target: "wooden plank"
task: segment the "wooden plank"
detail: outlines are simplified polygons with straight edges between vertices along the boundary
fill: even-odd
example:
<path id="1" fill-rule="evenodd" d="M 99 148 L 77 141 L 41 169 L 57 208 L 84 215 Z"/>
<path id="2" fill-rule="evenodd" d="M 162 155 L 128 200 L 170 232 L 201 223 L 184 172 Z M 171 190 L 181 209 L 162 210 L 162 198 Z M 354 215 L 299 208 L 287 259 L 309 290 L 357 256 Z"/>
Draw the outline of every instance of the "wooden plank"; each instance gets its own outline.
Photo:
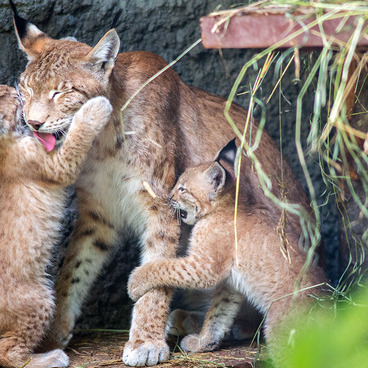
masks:
<path id="1" fill-rule="evenodd" d="M 221 16 L 205 16 L 200 19 L 203 46 L 206 48 L 267 48 L 273 45 L 291 35 L 297 31 L 303 29 L 302 25 L 294 19 L 286 17 L 284 14 L 257 13 L 240 14 L 232 16 L 228 22 L 224 22 L 218 26 Z M 327 38 L 334 37 L 339 41 L 344 43 L 348 41 L 355 29 L 357 19 L 353 16 L 346 18 L 346 22 L 341 32 L 337 33 L 336 30 L 343 18 L 326 20 L 323 24 L 324 32 Z M 317 24 L 307 32 L 304 31 L 300 36 L 294 38 L 288 42 L 283 43 L 281 48 L 288 48 L 298 45 L 302 47 L 312 48 L 323 46 L 323 41 L 320 35 L 321 30 Z M 358 41 L 358 46 L 368 48 L 368 38 L 366 35 Z M 307 18 L 305 16 L 301 21 L 306 25 L 310 24 L 315 18 L 311 16 Z"/>

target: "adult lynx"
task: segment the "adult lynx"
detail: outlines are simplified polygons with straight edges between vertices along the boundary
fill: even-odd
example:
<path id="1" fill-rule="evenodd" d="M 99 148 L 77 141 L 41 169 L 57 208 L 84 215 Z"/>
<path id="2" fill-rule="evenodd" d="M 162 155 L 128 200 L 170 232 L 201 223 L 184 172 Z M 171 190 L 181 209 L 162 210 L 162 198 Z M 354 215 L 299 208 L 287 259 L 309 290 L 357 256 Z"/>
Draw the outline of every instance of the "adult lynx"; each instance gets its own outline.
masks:
<path id="1" fill-rule="evenodd" d="M 61 221 L 64 215 L 65 187 L 73 183 L 78 175 L 82 163 L 93 141 L 108 120 L 111 112 L 111 105 L 105 97 L 97 97 L 86 103 L 76 114 L 70 126 L 68 135 L 60 149 L 47 153 L 45 149 L 48 143 L 42 142 L 45 148 L 33 137 L 28 128 L 22 127 L 20 102 L 14 89 L 6 86 L 0 86 L 0 249 L 0 367 L 21 367 L 29 360 L 27 367 L 33 368 L 62 367 L 68 366 L 69 359 L 62 350 L 58 349 L 42 354 L 33 354 L 34 349 L 39 345 L 47 330 L 54 311 L 54 295 L 51 283 L 46 274 L 46 268 L 50 261 L 52 248 L 58 239 Z"/>
<path id="2" fill-rule="evenodd" d="M 186 336 L 181 343 L 182 349 L 196 352 L 212 350 L 218 346 L 224 336 L 230 329 L 241 302 L 243 294 L 265 316 L 265 335 L 273 356 L 278 366 L 285 367 L 287 363 L 286 349 L 290 331 L 296 328 L 291 317 L 306 318 L 305 312 L 315 301 L 307 295 L 321 292 L 321 285 L 326 281 L 322 270 L 317 266 L 311 266 L 303 273 L 302 269 L 306 261 L 306 254 L 298 246 L 299 237 L 292 233 L 286 233 L 284 239 L 280 239 L 280 235 L 277 230 L 277 222 L 265 215 L 262 209 L 244 197 L 239 205 L 237 216 L 237 233 L 238 243 L 236 248 L 234 230 L 235 186 L 234 163 L 236 155 L 236 146 L 232 140 L 220 153 L 215 161 L 187 169 L 179 178 L 171 194 L 172 203 L 184 222 L 194 226 L 190 240 L 188 257 L 166 260 L 155 260 L 137 268 L 132 274 L 129 280 L 129 293 L 133 300 L 137 300 L 150 290 L 159 287 L 202 288 L 217 286 L 218 291 L 207 314 L 203 328 L 199 335 L 194 334 Z M 293 294 L 299 279 L 299 292 L 293 300 Z M 290 256 L 285 258 L 285 252 Z"/>
<path id="3" fill-rule="evenodd" d="M 168 213 L 168 195 L 178 176 L 187 167 L 211 158 L 234 134 L 223 115 L 226 100 L 185 84 L 171 68 L 146 86 L 121 114 L 120 109 L 131 95 L 146 81 L 167 65 L 159 56 L 146 52 L 126 52 L 118 55 L 120 41 L 115 29 L 110 30 L 93 48 L 80 42 L 53 39 L 15 13 L 15 25 L 20 46 L 28 56 L 29 64 L 19 80 L 24 103 L 25 118 L 27 123 L 46 133 L 58 132 L 60 120 L 69 123 L 81 102 L 97 95 L 107 96 L 114 108 L 112 116 L 103 133 L 99 135 L 85 163 L 76 184 L 79 215 L 56 287 L 57 297 L 57 311 L 48 340 L 59 346 L 66 346 L 71 336 L 71 331 L 78 316 L 84 299 L 100 271 L 117 247 L 133 234 L 140 240 L 143 262 L 175 256 L 179 241 L 180 229 L 176 219 Z M 165 327 L 172 290 L 159 288 L 149 292 L 135 304 L 129 342 L 125 345 L 123 359 L 127 365 L 153 365 L 169 358 L 169 348 L 165 341 Z M 271 177 L 273 193 L 280 199 L 281 157 L 276 145 L 265 132 L 256 151 L 263 169 Z M 241 174 L 248 183 L 248 191 L 252 191 L 255 201 L 264 204 L 265 210 L 278 218 L 281 212 L 270 202 L 259 188 L 259 180 L 248 158 Z M 288 200 L 293 203 L 299 203 L 309 212 L 307 198 L 288 165 L 284 163 L 284 185 Z M 245 110 L 234 105 L 230 113 L 240 128 L 245 117 Z M 290 216 L 287 227 L 299 233 L 299 220 Z M 147 189 L 147 183 L 157 195 L 154 199 Z M 248 139 L 254 141 L 256 128 Z"/>

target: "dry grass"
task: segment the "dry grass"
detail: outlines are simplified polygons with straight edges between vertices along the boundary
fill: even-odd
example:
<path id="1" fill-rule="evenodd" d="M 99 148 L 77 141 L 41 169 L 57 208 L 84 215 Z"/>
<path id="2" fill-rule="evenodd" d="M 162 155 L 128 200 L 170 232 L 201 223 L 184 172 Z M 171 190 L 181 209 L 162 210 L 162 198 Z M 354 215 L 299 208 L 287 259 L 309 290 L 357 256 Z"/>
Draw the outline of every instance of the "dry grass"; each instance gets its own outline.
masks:
<path id="1" fill-rule="evenodd" d="M 70 358 L 70 368 L 78 368 L 117 367 L 125 367 L 121 359 L 124 346 L 128 339 L 128 333 L 110 330 L 90 330 L 82 333 L 73 338 L 70 344 L 66 351 Z M 175 340 L 169 341 L 173 352 L 170 361 L 160 364 L 161 368 L 178 367 L 188 368 L 209 367 L 222 367 L 251 368 L 255 365 L 253 362 L 258 353 L 257 347 L 248 341 L 240 343 L 225 343 L 222 348 L 214 352 L 190 354 L 180 351 Z M 257 367 L 266 367 L 266 363 L 258 363 Z"/>

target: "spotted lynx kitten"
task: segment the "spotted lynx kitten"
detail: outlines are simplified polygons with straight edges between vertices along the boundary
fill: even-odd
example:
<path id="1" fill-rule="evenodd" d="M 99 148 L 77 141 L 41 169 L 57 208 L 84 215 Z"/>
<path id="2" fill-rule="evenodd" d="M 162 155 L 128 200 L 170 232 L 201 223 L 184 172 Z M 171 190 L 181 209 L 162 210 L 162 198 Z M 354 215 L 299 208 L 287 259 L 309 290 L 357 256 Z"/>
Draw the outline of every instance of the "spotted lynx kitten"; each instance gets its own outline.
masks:
<path id="1" fill-rule="evenodd" d="M 133 300 L 137 300 L 148 291 L 155 287 L 206 288 L 217 286 L 217 292 L 213 300 L 200 333 L 186 336 L 181 343 L 182 348 L 189 351 L 209 351 L 217 347 L 226 333 L 230 329 L 244 294 L 262 314 L 266 315 L 264 329 L 266 339 L 275 362 L 284 367 L 286 363 L 282 347 L 287 345 L 289 333 L 286 321 L 294 314 L 299 316 L 310 307 L 313 299 L 307 297 L 311 294 L 320 292 L 320 287 L 299 292 L 294 301 L 292 295 L 306 259 L 306 255 L 298 246 L 298 237 L 293 233 L 287 233 L 284 245 L 277 230 L 277 221 L 265 216 L 264 211 L 253 204 L 250 198 L 242 198 L 239 202 L 237 218 L 237 229 L 238 245 L 236 250 L 235 243 L 234 226 L 235 186 L 234 163 L 236 152 L 235 142 L 231 141 L 220 153 L 215 161 L 187 169 L 179 178 L 171 193 L 171 202 L 175 209 L 179 211 L 183 221 L 194 226 L 191 237 L 189 253 L 186 257 L 167 260 L 155 260 L 136 269 L 132 274 L 129 281 L 129 294 Z M 298 290 L 325 282 L 324 272 L 317 266 L 311 266 L 302 277 Z M 290 261 L 284 256 L 286 248 L 288 253 Z M 281 247 L 286 247 L 282 253 Z"/>
<path id="2" fill-rule="evenodd" d="M 50 261 L 52 248 L 59 236 L 60 224 L 63 214 L 65 195 L 65 187 L 73 183 L 79 173 L 81 165 L 96 135 L 102 130 L 109 119 L 112 108 L 106 97 L 97 97 L 84 104 L 76 114 L 71 125 L 66 139 L 60 149 L 47 153 L 47 143 L 38 134 L 39 143 L 26 128 L 21 126 L 21 113 L 20 102 L 14 89 L 6 86 L 0 86 L 0 266 L 0 367 L 21 367 L 28 361 L 27 368 L 68 367 L 69 360 L 67 356 L 60 348 L 43 354 L 32 353 L 42 339 L 47 329 L 54 310 L 54 297 L 51 283 L 46 274 L 46 268 Z"/>

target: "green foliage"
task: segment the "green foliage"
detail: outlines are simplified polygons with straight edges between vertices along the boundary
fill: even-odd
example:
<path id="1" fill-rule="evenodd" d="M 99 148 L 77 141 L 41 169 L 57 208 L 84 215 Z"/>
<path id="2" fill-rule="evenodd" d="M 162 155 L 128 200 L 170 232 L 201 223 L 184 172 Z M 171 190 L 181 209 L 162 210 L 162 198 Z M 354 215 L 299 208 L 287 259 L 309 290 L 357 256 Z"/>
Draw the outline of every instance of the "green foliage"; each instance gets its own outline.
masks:
<path id="1" fill-rule="evenodd" d="M 295 344 L 295 348 L 290 355 L 290 366 L 300 368 L 344 368 L 348 367 L 357 368 L 363 368 L 367 367 L 368 361 L 368 289 L 353 295 L 352 302 L 338 302 L 335 318 L 323 315 L 311 322 L 300 334 Z"/>

